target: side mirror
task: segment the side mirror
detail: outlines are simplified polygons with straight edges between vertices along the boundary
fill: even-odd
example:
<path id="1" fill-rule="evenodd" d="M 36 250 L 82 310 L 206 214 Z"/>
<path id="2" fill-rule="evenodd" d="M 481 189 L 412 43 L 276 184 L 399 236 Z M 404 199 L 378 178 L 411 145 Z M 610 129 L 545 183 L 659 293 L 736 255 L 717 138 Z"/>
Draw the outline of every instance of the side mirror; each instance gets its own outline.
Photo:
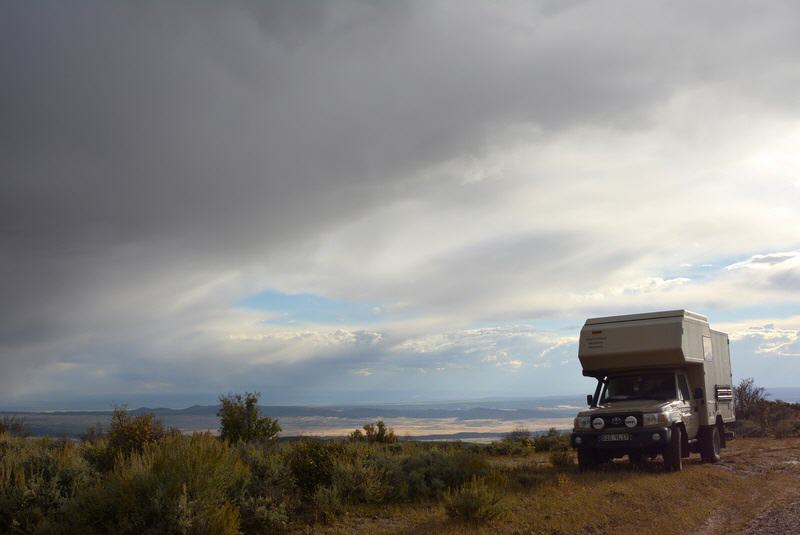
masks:
<path id="1" fill-rule="evenodd" d="M 593 402 L 593 395 L 590 394 L 586 396 L 587 404 L 588 406 L 592 406 Z"/>
<path id="2" fill-rule="evenodd" d="M 702 388 L 701 387 L 697 387 L 694 391 L 694 398 L 697 399 L 703 399 L 704 397 L 704 392 Z"/>

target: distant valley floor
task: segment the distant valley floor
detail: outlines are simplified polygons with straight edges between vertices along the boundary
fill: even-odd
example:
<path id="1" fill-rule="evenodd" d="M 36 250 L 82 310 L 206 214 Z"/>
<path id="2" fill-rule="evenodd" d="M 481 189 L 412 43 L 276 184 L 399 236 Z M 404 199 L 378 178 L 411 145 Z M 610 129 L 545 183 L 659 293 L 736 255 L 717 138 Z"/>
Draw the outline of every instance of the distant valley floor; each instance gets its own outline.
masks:
<path id="1" fill-rule="evenodd" d="M 423 440 L 458 439 L 476 441 L 493 440 L 514 429 L 522 427 L 534 432 L 552 428 L 565 429 L 571 427 L 573 415 L 581 408 L 578 396 L 537 398 L 507 400 L 356 406 L 277 406 L 261 407 L 262 413 L 278 419 L 283 430 L 282 437 L 302 436 L 341 437 L 368 423 L 383 420 L 399 437 Z M 55 411 L 51 412 L 0 412 L 0 416 L 22 416 L 33 436 L 55 436 L 80 437 L 91 427 L 99 425 L 107 428 L 112 411 Z M 185 433 L 204 431 L 217 432 L 219 425 L 216 406 L 194 406 L 185 409 L 143 408 L 131 410 L 131 414 L 153 413 L 167 426 L 176 428 Z"/>

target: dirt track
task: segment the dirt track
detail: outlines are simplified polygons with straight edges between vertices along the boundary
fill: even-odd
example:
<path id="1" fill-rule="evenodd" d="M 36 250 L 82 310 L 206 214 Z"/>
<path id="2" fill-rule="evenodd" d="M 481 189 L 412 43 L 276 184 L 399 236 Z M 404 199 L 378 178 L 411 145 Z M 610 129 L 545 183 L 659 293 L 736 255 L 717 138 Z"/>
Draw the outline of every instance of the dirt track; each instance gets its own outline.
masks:
<path id="1" fill-rule="evenodd" d="M 713 514 L 704 528 L 698 533 L 707 534 L 723 533 L 766 534 L 800 534 L 800 440 L 772 441 L 739 440 L 731 443 L 730 447 L 723 451 L 723 459 L 715 468 L 729 471 L 744 478 L 750 483 L 749 496 L 742 496 L 741 507 L 722 508 Z"/>

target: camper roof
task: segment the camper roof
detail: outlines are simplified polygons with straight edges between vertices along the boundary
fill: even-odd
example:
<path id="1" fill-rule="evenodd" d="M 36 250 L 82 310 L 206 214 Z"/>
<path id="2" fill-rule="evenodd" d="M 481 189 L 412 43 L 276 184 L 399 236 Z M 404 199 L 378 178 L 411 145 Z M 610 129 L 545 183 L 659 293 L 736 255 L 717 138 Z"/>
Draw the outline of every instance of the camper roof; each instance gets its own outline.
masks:
<path id="1" fill-rule="evenodd" d="M 652 319 L 671 318 L 676 317 L 692 319 L 707 322 L 707 317 L 684 309 L 679 310 L 675 310 L 645 313 L 622 315 L 604 317 L 590 318 L 586 320 L 585 325 L 593 325 L 609 323 L 614 323 Z"/>

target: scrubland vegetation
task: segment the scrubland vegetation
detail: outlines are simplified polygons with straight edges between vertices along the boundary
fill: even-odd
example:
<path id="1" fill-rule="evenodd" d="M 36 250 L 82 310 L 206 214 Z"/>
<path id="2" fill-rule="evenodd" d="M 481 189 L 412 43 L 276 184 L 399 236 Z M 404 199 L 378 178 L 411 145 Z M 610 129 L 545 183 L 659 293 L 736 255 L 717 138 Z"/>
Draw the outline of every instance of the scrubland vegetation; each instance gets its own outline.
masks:
<path id="1" fill-rule="evenodd" d="M 736 408 L 737 421 L 732 427 L 740 437 L 764 437 L 785 438 L 800 437 L 800 404 L 766 399 L 765 389 L 755 385 L 753 378 L 742 380 L 735 388 L 734 393 Z"/>
<path id="2" fill-rule="evenodd" d="M 153 416 L 131 416 L 123 409 L 115 410 L 109 430 L 91 429 L 81 441 L 23 438 L 24 422 L 5 423 L 0 436 L 0 533 L 85 534 L 199 534 L 349 532 L 469 532 L 482 527 L 500 532 L 566 533 L 649 530 L 680 532 L 702 523 L 719 503 L 747 484 L 731 473 L 698 462 L 682 474 L 664 474 L 658 462 L 635 466 L 614 462 L 595 473 L 579 474 L 565 435 L 555 430 L 535 436 L 521 428 L 492 444 L 402 442 L 380 421 L 339 440 L 276 440 L 278 422 L 258 414 L 257 394 L 222 397 L 220 437 L 205 433 L 183 435 L 165 427 Z M 758 388 L 741 409 L 766 435 L 783 436 L 784 423 L 773 420 L 785 404 L 766 401 Z M 673 502 L 680 487 L 707 497 L 691 504 L 677 522 L 656 504 Z M 798 408 L 791 405 L 789 422 L 797 422 Z M 610 511 L 608 496 L 625 507 Z"/>

